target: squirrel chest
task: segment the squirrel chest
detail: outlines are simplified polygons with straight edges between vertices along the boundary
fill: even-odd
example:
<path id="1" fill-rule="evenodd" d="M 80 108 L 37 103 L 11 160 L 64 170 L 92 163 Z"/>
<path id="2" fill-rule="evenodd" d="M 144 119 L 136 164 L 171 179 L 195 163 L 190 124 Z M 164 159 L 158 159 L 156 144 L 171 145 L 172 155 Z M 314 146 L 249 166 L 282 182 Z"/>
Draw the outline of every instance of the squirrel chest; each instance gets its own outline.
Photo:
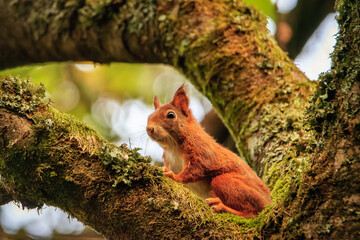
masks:
<path id="1" fill-rule="evenodd" d="M 163 155 L 165 166 L 176 174 L 178 174 L 183 170 L 185 166 L 185 162 L 180 151 L 179 150 L 175 148 L 176 149 L 165 149 L 164 151 L 164 155 Z M 210 191 L 211 191 L 210 182 L 205 180 L 201 181 L 185 184 L 186 187 L 195 193 L 200 197 L 204 199 L 208 198 L 211 196 Z"/>

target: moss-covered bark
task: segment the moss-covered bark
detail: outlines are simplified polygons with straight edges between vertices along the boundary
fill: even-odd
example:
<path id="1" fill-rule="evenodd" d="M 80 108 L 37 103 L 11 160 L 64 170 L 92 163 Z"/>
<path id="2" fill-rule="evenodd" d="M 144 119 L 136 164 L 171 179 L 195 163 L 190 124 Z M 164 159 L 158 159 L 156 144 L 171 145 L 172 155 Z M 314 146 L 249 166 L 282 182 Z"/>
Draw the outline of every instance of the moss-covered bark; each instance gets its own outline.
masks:
<path id="1" fill-rule="evenodd" d="M 360 23 L 359 8 L 360 10 L 360 1 L 337 0 L 336 7 L 339 13 L 337 18 L 339 25 L 339 31 L 335 48 L 332 58 L 332 66 L 330 71 L 320 77 L 320 84 L 311 100 L 306 113 L 307 125 L 312 131 L 316 148 L 309 161 L 306 171 L 302 174 L 301 185 L 292 199 L 284 204 L 279 204 L 274 208 L 283 207 L 275 214 L 273 222 L 282 238 L 289 239 L 360 239 L 360 180 L 359 176 L 360 166 L 360 103 L 359 99 L 360 93 L 360 79 L 359 75 L 360 63 L 359 59 L 360 51 L 359 45 L 360 41 L 359 29 Z"/>

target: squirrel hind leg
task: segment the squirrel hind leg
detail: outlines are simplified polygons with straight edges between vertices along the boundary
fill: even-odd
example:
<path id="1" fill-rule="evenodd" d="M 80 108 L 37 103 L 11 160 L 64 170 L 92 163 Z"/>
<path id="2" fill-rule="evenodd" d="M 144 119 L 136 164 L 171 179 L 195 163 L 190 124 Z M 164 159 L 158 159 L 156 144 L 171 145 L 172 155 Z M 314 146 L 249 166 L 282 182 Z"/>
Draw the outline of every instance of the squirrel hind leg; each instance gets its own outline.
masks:
<path id="1" fill-rule="evenodd" d="M 239 211 L 233 209 L 224 205 L 220 199 L 216 197 L 217 198 L 207 198 L 205 201 L 212 209 L 215 212 L 225 212 L 237 215 L 243 217 L 248 218 L 252 218 L 257 217 L 257 215 L 252 213 L 253 212 Z"/>
<path id="2" fill-rule="evenodd" d="M 209 200 L 210 204 L 209 204 L 215 212 L 222 211 L 226 212 L 247 218 L 257 217 L 258 213 L 264 209 L 263 203 L 262 196 L 254 189 L 248 186 L 243 179 L 243 176 L 237 173 L 227 173 L 218 176 L 214 178 L 211 183 L 211 187 L 215 195 L 218 197 L 219 201 L 215 201 L 216 198 Z"/>
<path id="3" fill-rule="evenodd" d="M 205 202 L 209 205 L 211 206 L 214 205 L 221 203 L 222 203 L 220 199 L 217 197 L 212 197 L 205 199 Z"/>

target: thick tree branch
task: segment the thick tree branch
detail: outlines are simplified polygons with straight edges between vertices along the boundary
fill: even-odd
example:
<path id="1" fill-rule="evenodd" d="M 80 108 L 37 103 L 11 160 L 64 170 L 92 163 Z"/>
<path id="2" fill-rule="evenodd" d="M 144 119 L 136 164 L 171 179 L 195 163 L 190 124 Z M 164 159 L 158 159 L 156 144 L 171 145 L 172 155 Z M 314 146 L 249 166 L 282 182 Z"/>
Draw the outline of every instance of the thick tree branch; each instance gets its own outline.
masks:
<path id="1" fill-rule="evenodd" d="M 155 20 L 156 5 L 150 2 L 144 3 L 140 1 L 51 1 L 29 1 L 25 0 L 15 1 L 0 0 L 0 31 L 2 35 L 0 41 L 0 68 L 16 66 L 24 64 L 52 61 L 73 61 L 90 60 L 105 63 L 113 61 L 132 62 L 144 61 L 149 62 L 158 62 L 156 56 L 149 51 L 150 46 L 156 46 L 151 36 L 147 37 L 146 25 Z M 143 44 L 140 56 L 130 45 L 139 43 L 139 37 L 146 40 Z"/>

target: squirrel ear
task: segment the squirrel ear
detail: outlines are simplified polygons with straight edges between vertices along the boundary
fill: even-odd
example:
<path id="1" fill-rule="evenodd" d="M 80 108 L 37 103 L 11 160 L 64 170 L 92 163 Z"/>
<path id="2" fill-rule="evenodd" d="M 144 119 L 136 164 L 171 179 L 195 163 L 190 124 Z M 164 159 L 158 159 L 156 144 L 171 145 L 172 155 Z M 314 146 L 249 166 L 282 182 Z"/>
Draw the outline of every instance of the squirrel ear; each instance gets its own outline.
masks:
<path id="1" fill-rule="evenodd" d="M 155 110 L 161 106 L 161 103 L 157 95 L 156 97 L 155 95 L 154 100 L 154 104 Z"/>
<path id="2" fill-rule="evenodd" d="M 180 109 L 184 114 L 184 115 L 188 116 L 189 108 L 189 99 L 186 93 L 185 86 L 186 85 L 182 85 L 177 91 L 175 94 L 173 99 L 171 103 L 176 107 Z"/>

